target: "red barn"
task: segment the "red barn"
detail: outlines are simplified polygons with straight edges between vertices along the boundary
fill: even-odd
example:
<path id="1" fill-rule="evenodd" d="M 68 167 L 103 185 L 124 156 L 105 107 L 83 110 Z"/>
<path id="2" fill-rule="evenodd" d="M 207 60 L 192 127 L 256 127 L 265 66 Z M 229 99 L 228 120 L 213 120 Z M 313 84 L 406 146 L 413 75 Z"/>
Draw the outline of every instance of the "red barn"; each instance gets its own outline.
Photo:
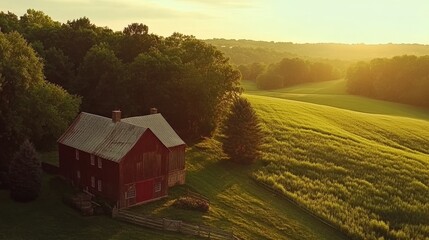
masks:
<path id="1" fill-rule="evenodd" d="M 68 179 L 75 185 L 92 194 L 100 196 L 117 203 L 118 209 L 155 200 L 167 196 L 168 187 L 178 184 L 184 184 L 185 178 L 185 167 L 184 160 L 185 144 L 167 122 L 161 114 L 157 114 L 121 119 L 121 111 L 113 111 L 112 119 L 88 113 L 82 112 L 62 136 L 58 139 L 59 151 L 59 166 L 61 175 Z"/>

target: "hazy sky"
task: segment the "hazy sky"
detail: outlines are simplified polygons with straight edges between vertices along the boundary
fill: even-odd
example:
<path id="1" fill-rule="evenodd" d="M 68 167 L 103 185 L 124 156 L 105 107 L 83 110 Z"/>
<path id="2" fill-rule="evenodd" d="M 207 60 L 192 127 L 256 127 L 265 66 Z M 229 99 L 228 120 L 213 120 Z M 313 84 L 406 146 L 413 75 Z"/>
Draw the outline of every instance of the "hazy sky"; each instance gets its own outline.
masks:
<path id="1" fill-rule="evenodd" d="M 63 22 L 85 16 L 98 26 L 107 26 L 115 30 L 121 30 L 130 23 L 135 22 L 143 23 L 149 26 L 149 31 L 164 36 L 168 36 L 175 32 L 193 35 L 200 39 L 214 38 L 266 40 L 273 41 L 312 42 L 373 43 L 420 43 L 429 44 L 429 0 L 0 0 L 0 11 L 12 11 L 20 17 L 29 8 L 43 11 L 54 19 Z"/>

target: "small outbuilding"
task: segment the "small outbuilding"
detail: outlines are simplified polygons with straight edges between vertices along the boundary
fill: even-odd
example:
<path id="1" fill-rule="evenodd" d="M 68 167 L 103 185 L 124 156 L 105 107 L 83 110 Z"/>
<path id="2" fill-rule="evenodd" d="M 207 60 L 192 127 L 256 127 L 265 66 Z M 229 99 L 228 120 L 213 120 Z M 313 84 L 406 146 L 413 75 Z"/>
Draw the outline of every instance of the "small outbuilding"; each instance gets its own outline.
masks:
<path id="1" fill-rule="evenodd" d="M 112 119 L 84 112 L 79 114 L 72 124 L 58 140 L 60 174 L 70 180 L 72 184 L 81 188 L 88 193 L 102 197 L 116 203 L 118 208 L 123 208 L 151 201 L 167 196 L 169 187 L 185 183 L 185 144 L 160 113 L 121 119 L 121 111 L 112 111 Z"/>

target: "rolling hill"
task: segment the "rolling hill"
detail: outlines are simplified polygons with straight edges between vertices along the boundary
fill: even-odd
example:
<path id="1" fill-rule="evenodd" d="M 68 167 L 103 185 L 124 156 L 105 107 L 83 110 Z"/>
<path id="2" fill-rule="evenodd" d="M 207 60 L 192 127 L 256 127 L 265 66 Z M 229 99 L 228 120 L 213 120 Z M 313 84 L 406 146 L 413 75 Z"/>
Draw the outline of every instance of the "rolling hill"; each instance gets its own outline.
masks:
<path id="1" fill-rule="evenodd" d="M 429 147 L 429 132 L 428 111 L 403 105 L 347 95 L 343 91 L 343 80 L 309 84 L 269 92 L 256 90 L 250 83 L 246 83 L 246 97 L 251 101 L 262 120 L 268 137 L 264 149 L 264 158 L 268 165 L 254 172 L 254 178 L 281 192 L 286 196 L 302 204 L 315 213 L 335 225 L 354 239 L 424 239 L 429 237 Z"/>

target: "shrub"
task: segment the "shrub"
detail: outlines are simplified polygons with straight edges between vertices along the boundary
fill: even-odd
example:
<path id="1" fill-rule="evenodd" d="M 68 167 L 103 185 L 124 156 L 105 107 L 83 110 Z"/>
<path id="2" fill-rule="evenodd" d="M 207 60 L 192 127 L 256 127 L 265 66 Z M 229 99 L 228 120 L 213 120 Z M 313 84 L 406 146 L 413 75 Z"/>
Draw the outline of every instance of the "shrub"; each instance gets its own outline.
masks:
<path id="1" fill-rule="evenodd" d="M 9 167 L 9 174 L 10 194 L 12 198 L 16 201 L 26 202 L 27 201 L 31 201 L 37 198 L 39 194 L 41 187 L 41 169 L 40 160 L 36 156 L 36 152 L 31 142 L 27 140 L 20 146 L 20 149 L 16 156 L 11 163 Z"/>
<path id="2" fill-rule="evenodd" d="M 181 197 L 175 201 L 173 205 L 176 207 L 189 210 L 195 210 L 203 212 L 207 212 L 209 209 L 209 203 L 206 201 L 199 199 L 191 197 L 185 196 L 187 197 Z"/>

